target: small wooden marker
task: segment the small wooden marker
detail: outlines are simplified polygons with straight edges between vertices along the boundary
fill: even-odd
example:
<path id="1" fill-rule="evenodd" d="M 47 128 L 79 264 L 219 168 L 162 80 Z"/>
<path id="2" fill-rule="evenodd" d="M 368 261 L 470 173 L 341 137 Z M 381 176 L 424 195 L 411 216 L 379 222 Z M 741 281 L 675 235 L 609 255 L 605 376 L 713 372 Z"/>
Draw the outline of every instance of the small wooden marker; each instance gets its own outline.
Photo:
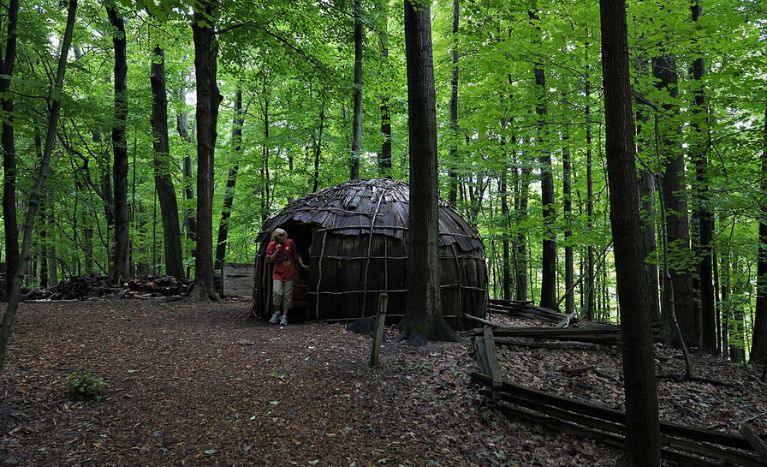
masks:
<path id="1" fill-rule="evenodd" d="M 373 337 L 373 343 L 370 361 L 370 366 L 374 366 L 378 365 L 381 345 L 383 340 L 383 336 L 388 300 L 388 296 L 385 292 L 379 295 L 378 308 Z"/>

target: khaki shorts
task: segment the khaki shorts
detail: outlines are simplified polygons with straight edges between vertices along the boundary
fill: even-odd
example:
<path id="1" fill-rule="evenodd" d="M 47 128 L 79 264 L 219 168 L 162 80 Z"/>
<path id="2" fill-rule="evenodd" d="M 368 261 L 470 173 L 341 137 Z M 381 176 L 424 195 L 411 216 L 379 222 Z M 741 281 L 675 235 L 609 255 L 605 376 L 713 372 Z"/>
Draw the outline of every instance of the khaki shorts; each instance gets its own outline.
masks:
<path id="1" fill-rule="evenodd" d="M 293 299 L 294 281 L 287 281 L 273 280 L 273 305 L 276 310 L 280 308 L 284 310 L 291 309 L 293 304 Z"/>

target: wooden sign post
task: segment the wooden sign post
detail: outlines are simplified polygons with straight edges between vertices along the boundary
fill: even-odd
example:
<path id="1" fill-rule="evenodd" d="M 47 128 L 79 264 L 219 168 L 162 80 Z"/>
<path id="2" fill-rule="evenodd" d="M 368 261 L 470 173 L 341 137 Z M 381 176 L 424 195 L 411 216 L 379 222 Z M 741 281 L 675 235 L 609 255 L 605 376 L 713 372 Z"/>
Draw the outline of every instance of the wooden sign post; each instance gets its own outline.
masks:
<path id="1" fill-rule="evenodd" d="M 377 366 L 379 361 L 380 348 L 383 341 L 383 336 L 388 300 L 388 295 L 384 293 L 379 295 L 378 307 L 374 331 L 373 338 L 373 343 L 370 361 L 370 366 Z"/>

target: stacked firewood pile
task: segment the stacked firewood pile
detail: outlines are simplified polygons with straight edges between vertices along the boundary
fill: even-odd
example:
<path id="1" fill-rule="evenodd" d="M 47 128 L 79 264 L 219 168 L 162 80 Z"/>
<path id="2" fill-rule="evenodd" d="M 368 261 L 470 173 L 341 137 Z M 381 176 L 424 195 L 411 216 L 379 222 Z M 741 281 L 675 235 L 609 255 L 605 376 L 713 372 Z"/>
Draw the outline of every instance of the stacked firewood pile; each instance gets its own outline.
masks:
<path id="1" fill-rule="evenodd" d="M 154 297 L 161 296 L 178 296 L 188 294 L 192 287 L 193 283 L 188 281 L 183 281 L 171 276 L 150 276 L 152 275 L 127 281 L 127 287 L 132 292 Z"/>
<path id="2" fill-rule="evenodd" d="M 110 284 L 107 276 L 87 275 L 70 278 L 55 286 L 48 289 L 34 289 L 26 291 L 23 296 L 25 300 L 83 300 L 93 298 L 110 298 L 115 299 L 134 298 L 172 297 L 187 295 L 193 283 L 184 281 L 168 276 L 146 276 L 130 280 L 121 286 L 114 286 Z"/>
<path id="3" fill-rule="evenodd" d="M 91 297 L 101 297 L 114 294 L 119 293 L 120 288 L 111 287 L 106 276 L 92 275 L 74 277 L 61 282 L 56 286 L 45 289 L 33 289 L 25 292 L 23 296 L 25 300 L 82 300 Z"/>

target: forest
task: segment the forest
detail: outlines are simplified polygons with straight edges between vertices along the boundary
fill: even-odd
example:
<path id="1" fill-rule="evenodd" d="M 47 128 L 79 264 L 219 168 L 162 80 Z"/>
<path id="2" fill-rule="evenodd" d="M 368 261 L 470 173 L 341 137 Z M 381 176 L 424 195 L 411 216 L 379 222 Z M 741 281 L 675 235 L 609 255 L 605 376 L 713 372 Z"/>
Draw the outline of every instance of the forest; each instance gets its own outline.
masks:
<path id="1" fill-rule="evenodd" d="M 99 275 L 114 285 L 145 276 L 168 276 L 193 282 L 200 301 L 219 300 L 214 284 L 225 264 L 253 264 L 259 247 L 255 240 L 263 225 L 292 201 L 351 180 L 390 178 L 422 187 L 421 168 L 434 161 L 438 194 L 476 229 L 485 245 L 488 297 L 492 300 L 526 302 L 590 321 L 649 329 L 649 321 L 660 323 L 668 343 L 739 364 L 763 364 L 767 356 L 767 3 L 757 0 L 630 0 L 605 25 L 606 12 L 623 1 L 379 0 L 184 0 L 34 1 L 0 1 L 0 94 L 3 168 L 1 261 L 5 266 L 4 296 L 9 302 L 80 276 Z M 418 16 L 433 65 L 433 101 L 426 100 L 422 121 L 413 114 L 412 67 L 407 36 L 409 14 Z M 609 165 L 619 125 L 632 171 Z M 605 30 L 625 25 L 625 49 L 610 49 Z M 0 370 L 13 314 L 4 312 Z M 610 67 L 627 51 L 625 72 Z M 627 121 L 614 112 L 629 109 Z M 640 261 L 627 262 L 629 249 Z"/>
<path id="2" fill-rule="evenodd" d="M 553 2 L 531 9 L 502 2 L 439 2 L 432 7 L 440 193 L 476 226 L 486 243 L 491 297 L 526 300 L 610 322 L 618 317 L 606 171 L 599 32 L 596 2 Z M 662 298 L 664 269 L 675 282 L 676 308 L 688 343 L 744 362 L 751 348 L 757 312 L 759 227 L 763 216 L 763 169 L 760 156 L 765 149 L 765 6 L 755 1 L 718 1 L 697 10 L 681 2 L 639 2 L 629 6 L 629 49 L 637 135 L 637 169 L 656 314 L 669 301 Z M 216 85 L 221 96 L 215 119 L 212 218 L 216 264 L 253 262 L 254 238 L 262 222 L 293 199 L 353 178 L 408 177 L 407 101 L 401 2 L 269 2 L 222 3 L 216 19 Z M 83 2 L 78 7 L 51 164 L 32 241 L 26 287 L 48 287 L 65 278 L 93 273 L 129 277 L 149 274 L 194 277 L 197 138 L 193 36 L 184 2 L 156 4 Z M 21 5 L 13 48 L 6 39 L 4 116 L 4 258 L 12 265 L 25 204 L 44 145 L 48 100 L 66 15 L 58 2 Z M 164 107 L 152 96 L 166 94 Z"/>

